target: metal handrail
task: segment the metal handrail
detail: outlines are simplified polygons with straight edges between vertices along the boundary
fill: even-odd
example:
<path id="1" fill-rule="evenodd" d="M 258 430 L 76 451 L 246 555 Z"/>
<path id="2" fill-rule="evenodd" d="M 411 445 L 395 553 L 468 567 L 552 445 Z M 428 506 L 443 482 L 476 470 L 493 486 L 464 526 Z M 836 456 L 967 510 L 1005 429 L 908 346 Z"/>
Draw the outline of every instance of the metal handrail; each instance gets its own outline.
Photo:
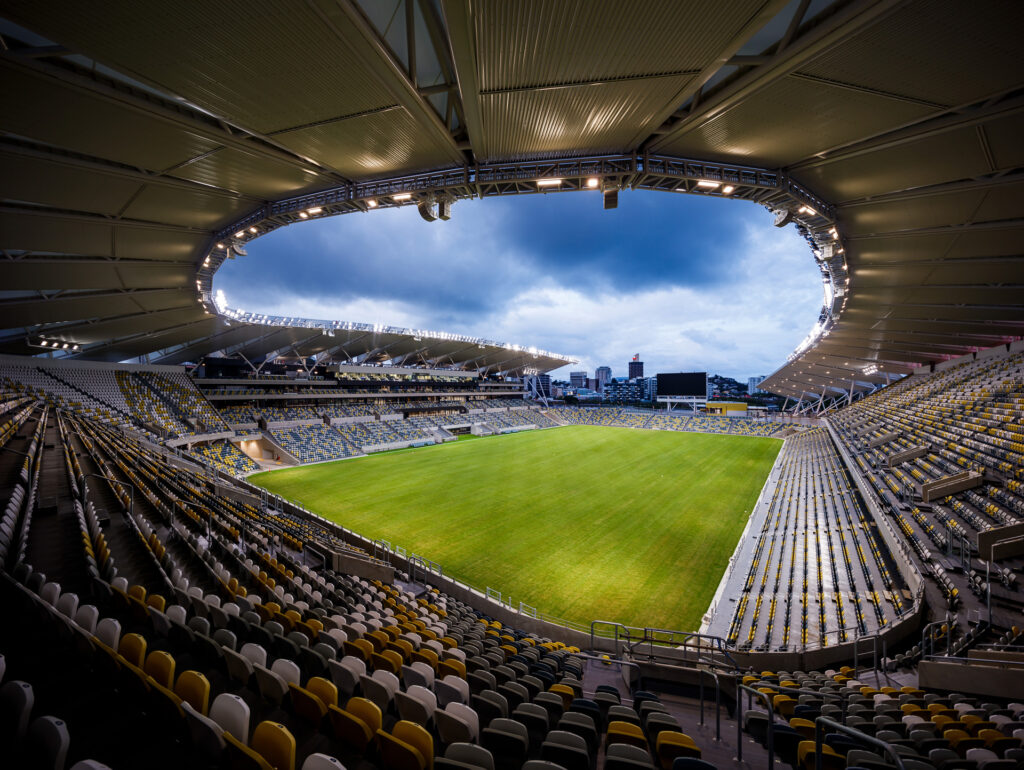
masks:
<path id="1" fill-rule="evenodd" d="M 719 675 L 710 669 L 702 668 L 698 666 L 696 669 L 700 675 L 707 675 L 713 678 L 715 686 L 715 703 L 716 733 L 715 738 L 716 742 L 721 741 L 721 691 Z M 703 676 L 699 676 L 700 705 L 700 725 L 704 726 L 704 683 Z"/>
<path id="2" fill-rule="evenodd" d="M 930 631 L 936 627 L 941 628 L 944 624 L 948 627 L 946 632 L 947 652 L 948 656 L 951 652 L 952 631 L 956 622 L 956 618 L 933 621 L 925 625 L 922 629 L 922 635 L 921 648 L 922 654 L 928 649 L 930 655 L 935 655 L 935 640 Z"/>
<path id="3" fill-rule="evenodd" d="M 597 619 L 590 623 L 590 647 L 595 648 L 595 640 L 599 635 L 595 627 L 599 625 L 611 626 L 614 631 L 615 652 L 619 652 L 619 641 L 623 641 L 625 645 L 625 652 L 633 654 L 640 645 L 648 645 L 647 657 L 649 661 L 655 661 L 654 646 L 658 645 L 664 647 L 684 650 L 695 649 L 698 655 L 697 662 L 712 666 L 725 667 L 737 672 L 741 669 L 732 657 L 724 640 L 720 637 L 698 632 L 648 627 L 631 627 L 618 622 Z M 709 649 L 720 654 L 727 661 L 728 665 L 703 654 Z M 662 640 L 657 638 L 655 634 L 665 634 L 682 637 L 681 639 Z M 642 635 L 631 633 L 640 631 Z"/>
<path id="4" fill-rule="evenodd" d="M 822 770 L 822 749 L 824 734 L 824 727 L 829 727 L 831 731 L 842 733 L 862 742 L 880 749 L 894 758 L 897 770 L 906 770 L 901 756 L 892 745 L 826 717 L 818 717 L 815 721 L 815 770 Z"/>
<path id="5" fill-rule="evenodd" d="M 774 767 L 774 711 L 771 699 L 764 693 L 747 685 L 738 684 L 737 695 L 737 707 L 736 712 L 737 730 L 736 739 L 737 761 L 742 763 L 742 753 L 743 745 L 742 741 L 743 713 L 741 706 L 741 692 L 745 690 L 748 694 L 748 707 L 750 704 L 749 697 L 753 696 L 764 700 L 768 712 L 767 733 L 768 768 Z"/>

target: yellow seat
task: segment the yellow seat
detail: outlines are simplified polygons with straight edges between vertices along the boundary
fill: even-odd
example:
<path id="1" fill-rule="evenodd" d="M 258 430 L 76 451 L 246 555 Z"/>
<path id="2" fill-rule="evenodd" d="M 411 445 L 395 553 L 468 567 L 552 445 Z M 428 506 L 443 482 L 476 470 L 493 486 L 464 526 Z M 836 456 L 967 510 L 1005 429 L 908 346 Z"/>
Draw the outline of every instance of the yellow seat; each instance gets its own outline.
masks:
<path id="1" fill-rule="evenodd" d="M 290 731 L 282 724 L 270 721 L 262 721 L 256 728 L 250 742 L 251 748 L 262 756 L 274 770 L 294 770 L 296 749 L 296 741 Z"/>
<path id="2" fill-rule="evenodd" d="M 162 651 L 154 651 L 149 653 L 146 659 L 144 669 L 145 673 L 149 676 L 158 684 L 165 688 L 173 688 L 175 669 L 175 660 L 169 653 Z"/>
<path id="3" fill-rule="evenodd" d="M 640 727 L 628 722 L 615 720 L 609 723 L 606 733 L 606 743 L 609 745 L 615 743 L 625 743 L 643 748 L 647 748 L 647 740 L 643 732 Z M 659 736 L 665 734 L 660 732 Z"/>
<path id="4" fill-rule="evenodd" d="M 571 687 L 561 684 L 554 684 L 549 688 L 549 692 L 557 694 L 563 699 L 563 710 L 567 711 L 570 709 L 572 702 L 575 698 L 575 693 Z"/>
<path id="5" fill-rule="evenodd" d="M 825 770 L 844 770 L 846 766 L 846 758 L 826 744 L 822 744 L 822 750 L 821 754 L 822 766 Z M 815 770 L 816 760 L 815 741 L 809 740 L 798 743 L 798 764 L 806 770 Z"/>
<path id="6" fill-rule="evenodd" d="M 773 702 L 773 706 L 774 712 L 788 718 L 792 716 L 798 701 L 790 696 L 783 694 L 774 695 Z"/>
<path id="7" fill-rule="evenodd" d="M 375 651 L 379 653 L 386 648 L 387 644 L 390 640 L 387 634 L 386 634 L 381 631 L 374 630 L 366 633 L 363 637 L 373 645 Z"/>
<path id="8" fill-rule="evenodd" d="M 401 655 L 397 651 L 386 649 L 379 653 L 374 652 L 371 656 L 371 662 L 374 670 L 382 670 L 389 671 L 397 676 L 400 675 L 402 666 L 404 661 Z"/>
<path id="9" fill-rule="evenodd" d="M 127 592 L 128 596 L 136 599 L 141 602 L 145 602 L 147 593 L 146 588 L 138 584 L 134 584 L 129 587 Z"/>
<path id="10" fill-rule="evenodd" d="M 400 655 L 404 662 L 410 661 L 414 648 L 412 644 L 406 640 L 396 638 L 386 644 L 386 650 L 391 650 Z"/>
<path id="11" fill-rule="evenodd" d="M 122 636 L 119 643 L 117 652 L 130 663 L 140 669 L 143 667 L 146 653 L 147 643 L 145 638 L 138 634 L 132 633 L 127 633 Z"/>
<path id="12" fill-rule="evenodd" d="M 444 676 L 450 675 L 454 675 L 462 679 L 466 679 L 466 666 L 461 660 L 450 658 L 442 661 L 438 664 L 437 677 L 442 680 Z"/>
<path id="13" fill-rule="evenodd" d="M 352 655 L 362 660 L 367 664 L 371 664 L 371 657 L 374 652 L 372 644 L 364 639 L 358 638 L 354 640 L 343 642 L 343 650 L 346 655 Z"/>
<path id="14" fill-rule="evenodd" d="M 225 743 L 225 753 L 227 757 L 227 766 L 234 768 L 244 768 L 248 770 L 276 770 L 269 762 L 257 752 L 244 744 L 228 732 L 224 732 L 223 736 Z"/>
<path id="15" fill-rule="evenodd" d="M 308 690 L 290 682 L 288 684 L 292 708 L 296 715 L 318 728 L 327 712 L 327 706 L 318 696 Z"/>
<path id="16" fill-rule="evenodd" d="M 412 662 L 420 661 L 425 663 L 431 667 L 437 673 L 439 662 L 439 658 L 437 654 L 434 650 L 427 648 L 422 648 L 412 653 L 411 658 Z"/>
<path id="17" fill-rule="evenodd" d="M 701 751 L 690 736 L 680 732 L 666 730 L 659 732 L 656 741 L 656 753 L 660 764 L 663 770 L 670 770 L 676 757 L 688 757 L 701 758 Z"/>
<path id="18" fill-rule="evenodd" d="M 427 770 L 427 760 L 416 747 L 386 732 L 379 730 L 376 735 L 380 746 L 380 757 L 383 770 Z"/>
<path id="19" fill-rule="evenodd" d="M 802 718 L 795 717 L 790 719 L 789 724 L 792 728 L 807 740 L 814 740 L 815 736 L 815 725 L 812 721 Z"/>
<path id="20" fill-rule="evenodd" d="M 181 673 L 174 688 L 175 692 L 196 711 L 205 716 L 208 712 L 210 685 L 209 681 L 202 673 L 192 670 L 188 670 Z"/>
<path id="21" fill-rule="evenodd" d="M 159 594 L 150 594 L 146 600 L 147 605 L 161 612 L 165 611 L 166 603 L 165 598 Z"/>
<path id="22" fill-rule="evenodd" d="M 430 733 L 422 726 L 410 721 L 403 720 L 396 723 L 391 734 L 396 738 L 414 747 L 425 758 L 427 770 L 432 770 L 434 753 L 433 739 Z"/>
<path id="23" fill-rule="evenodd" d="M 338 693 L 337 688 L 332 681 L 321 677 L 311 677 L 307 682 L 306 689 L 318 697 L 323 702 L 325 706 L 337 705 L 338 701 Z"/>

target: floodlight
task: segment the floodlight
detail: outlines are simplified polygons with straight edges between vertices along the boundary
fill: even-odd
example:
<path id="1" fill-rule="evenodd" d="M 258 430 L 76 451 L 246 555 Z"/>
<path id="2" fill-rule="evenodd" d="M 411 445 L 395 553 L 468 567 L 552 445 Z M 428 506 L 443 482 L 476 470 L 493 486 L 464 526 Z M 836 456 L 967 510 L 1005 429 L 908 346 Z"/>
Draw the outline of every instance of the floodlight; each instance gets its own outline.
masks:
<path id="1" fill-rule="evenodd" d="M 562 178 L 544 178 L 536 181 L 537 187 L 553 187 L 558 186 L 562 184 L 563 180 Z"/>
<path id="2" fill-rule="evenodd" d="M 708 189 L 715 189 L 719 187 L 720 183 L 715 181 L 709 180 L 699 180 L 697 183 L 697 187 Z"/>
<path id="3" fill-rule="evenodd" d="M 732 193 L 734 191 L 735 187 L 732 185 L 726 185 L 722 190 L 723 194 L 728 195 Z"/>
<path id="4" fill-rule="evenodd" d="M 376 200 L 372 198 L 366 200 L 366 204 L 368 208 L 375 208 L 379 205 L 378 204 Z"/>
<path id="5" fill-rule="evenodd" d="M 398 201 L 406 201 L 412 198 L 412 193 L 399 193 L 391 196 L 393 200 Z"/>
<path id="6" fill-rule="evenodd" d="M 323 211 L 322 207 L 312 207 L 307 210 L 307 214 L 314 215 L 319 214 Z"/>
<path id="7" fill-rule="evenodd" d="M 299 212 L 298 216 L 302 219 L 306 219 L 308 218 L 308 214 L 307 213 L 303 211 L 304 212 Z"/>
<path id="8" fill-rule="evenodd" d="M 255 234 L 258 232 L 258 228 L 254 226 L 253 226 L 249 228 L 249 232 L 253 234 Z"/>
<path id="9" fill-rule="evenodd" d="M 591 177 L 586 180 L 586 186 L 590 189 L 595 189 L 599 186 L 599 181 L 597 177 Z"/>

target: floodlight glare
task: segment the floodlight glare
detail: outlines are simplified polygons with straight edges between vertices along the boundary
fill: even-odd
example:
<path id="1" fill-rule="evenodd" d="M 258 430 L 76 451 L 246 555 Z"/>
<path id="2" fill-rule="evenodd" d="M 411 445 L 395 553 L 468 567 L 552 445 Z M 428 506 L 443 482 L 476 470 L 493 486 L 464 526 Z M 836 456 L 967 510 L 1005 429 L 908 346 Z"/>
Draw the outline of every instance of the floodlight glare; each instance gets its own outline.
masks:
<path id="1" fill-rule="evenodd" d="M 241 238 L 245 235 L 245 231 L 243 230 L 235 233 L 235 237 L 237 238 Z"/>
<path id="2" fill-rule="evenodd" d="M 399 193 L 391 196 L 393 200 L 398 201 L 406 201 L 412 198 L 412 193 Z"/>
<path id="3" fill-rule="evenodd" d="M 586 186 L 591 189 L 597 188 L 599 184 L 599 180 L 595 177 L 591 177 L 586 180 Z"/>
<path id="4" fill-rule="evenodd" d="M 303 211 L 304 212 L 299 212 L 298 216 L 302 219 L 306 219 L 308 218 L 308 214 L 307 213 Z"/>
<path id="5" fill-rule="evenodd" d="M 258 228 L 254 226 L 253 226 L 249 228 L 249 232 L 255 234 L 258 232 Z"/>
<path id="6" fill-rule="evenodd" d="M 707 180 L 701 180 L 697 182 L 697 186 L 702 188 L 709 189 L 714 189 L 719 187 L 720 183 L 715 181 Z"/>
<path id="7" fill-rule="evenodd" d="M 373 208 L 377 207 L 378 204 L 376 200 L 371 198 L 366 200 L 366 204 L 368 208 Z"/>
<path id="8" fill-rule="evenodd" d="M 537 187 L 553 187 L 558 186 L 562 184 L 563 180 L 562 178 L 546 178 L 544 179 L 540 179 L 536 181 Z"/>
<path id="9" fill-rule="evenodd" d="M 730 194 L 734 191 L 735 187 L 732 185 L 726 185 L 722 190 L 723 194 L 729 195 Z"/>
<path id="10" fill-rule="evenodd" d="M 314 215 L 318 214 L 322 212 L 322 207 L 312 207 L 307 210 L 308 214 L 313 215 Z"/>

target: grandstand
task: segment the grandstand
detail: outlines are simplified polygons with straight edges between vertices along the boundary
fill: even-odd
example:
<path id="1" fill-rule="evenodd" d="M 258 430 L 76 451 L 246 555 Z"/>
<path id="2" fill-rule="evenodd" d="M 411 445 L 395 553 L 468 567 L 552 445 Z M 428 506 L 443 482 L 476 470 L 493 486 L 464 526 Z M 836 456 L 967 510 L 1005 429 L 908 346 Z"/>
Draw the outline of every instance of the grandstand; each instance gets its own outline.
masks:
<path id="1" fill-rule="evenodd" d="M 563 770 L 748 767 L 1010 770 L 1024 764 L 1024 593 L 1024 489 L 1022 293 L 1024 78 L 1019 52 L 1024 10 L 1013 0 L 831 0 L 604 3 L 345 1 L 239 7 L 214 3 L 92 5 L 48 0 L 0 3 L 0 195 L 0 597 L 0 765 L 18 768 L 455 768 Z M 759 203 L 806 238 L 826 293 L 810 334 L 760 387 L 789 399 L 777 421 L 524 404 L 525 378 L 575 362 L 570 356 L 481 337 L 352 321 L 270 316 L 217 303 L 214 274 L 263 234 L 310 219 L 408 205 L 435 219 L 479 197 L 590 190 L 611 207 L 630 189 Z M 566 424 L 779 437 L 785 444 L 701 629 L 633 629 L 608 619 L 578 628 L 488 588 L 473 590 L 425 559 L 334 525 L 243 480 L 256 466 L 353 458 L 370 448 L 451 439 L 445 426 L 485 434 Z"/>

